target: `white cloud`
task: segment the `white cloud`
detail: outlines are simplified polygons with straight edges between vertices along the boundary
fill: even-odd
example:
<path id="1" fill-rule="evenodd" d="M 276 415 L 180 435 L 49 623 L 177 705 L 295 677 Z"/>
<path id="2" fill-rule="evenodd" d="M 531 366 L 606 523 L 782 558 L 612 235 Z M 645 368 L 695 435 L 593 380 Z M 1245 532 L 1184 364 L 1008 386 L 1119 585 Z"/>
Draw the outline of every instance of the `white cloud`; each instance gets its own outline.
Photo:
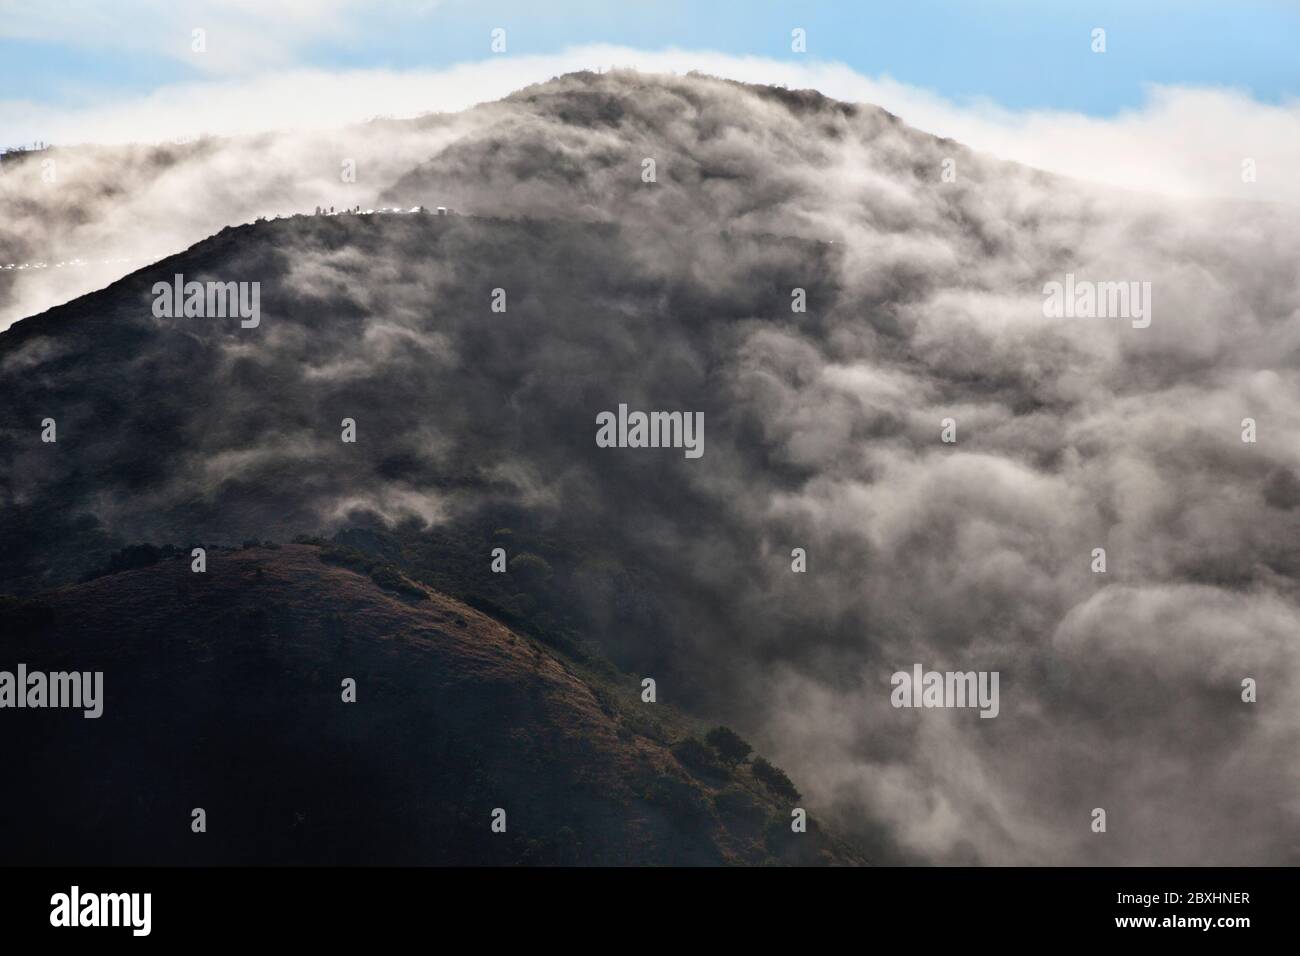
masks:
<path id="1" fill-rule="evenodd" d="M 204 73 L 223 73 L 288 65 L 312 41 L 346 36 L 366 15 L 368 5 L 358 0 L 202 0 L 180 3 L 170 0 L 122 0 L 109 4 L 86 0 L 45 0 L 36 4 L 8 3 L 0 20 L 0 37 L 48 41 L 79 47 L 109 48 L 181 61 Z M 193 30 L 205 32 L 205 49 L 200 54 L 193 49 Z"/>
<path id="2" fill-rule="evenodd" d="M 145 95 L 111 104 L 53 110 L 23 101 L 0 101 L 0 122 L 15 142 L 42 140 L 58 143 L 162 141 L 185 135 L 225 135 L 258 130 L 336 127 L 378 115 L 402 116 L 460 110 L 569 71 L 621 65 L 653 72 L 700 71 L 741 80 L 816 89 L 837 99 L 881 105 L 920 129 L 956 140 L 975 149 L 1046 170 L 1129 189 L 1188 197 L 1235 197 L 1300 203 L 1300 182 L 1290 171 L 1300 167 L 1300 102 L 1265 104 L 1238 90 L 1222 88 L 1151 87 L 1142 107 L 1106 118 L 1061 111 L 1011 111 L 985 101 L 959 103 L 885 77 L 867 77 L 842 64 L 816 61 L 799 62 L 681 50 L 649 51 L 598 45 L 577 47 L 554 55 L 492 58 L 436 70 L 361 70 L 271 69 L 249 76 L 218 78 L 168 86 Z M 1242 162 L 1254 160 L 1258 182 L 1242 183 Z M 280 23 L 292 23 L 293 3 L 282 3 Z"/>

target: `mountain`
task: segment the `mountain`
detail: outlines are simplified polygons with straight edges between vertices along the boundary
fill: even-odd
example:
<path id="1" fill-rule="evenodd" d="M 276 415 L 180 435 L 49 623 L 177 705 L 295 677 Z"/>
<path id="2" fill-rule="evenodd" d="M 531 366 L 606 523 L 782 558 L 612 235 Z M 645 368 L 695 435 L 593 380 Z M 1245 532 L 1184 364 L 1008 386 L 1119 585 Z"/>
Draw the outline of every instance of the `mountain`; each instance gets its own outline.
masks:
<path id="1" fill-rule="evenodd" d="M 357 131 L 167 146 L 168 163 L 69 147 L 67 192 L 26 200 L 49 214 L 32 232 L 80 245 L 110 235 L 136 249 L 182 236 L 185 248 L 68 301 L 79 286 L 6 273 L 9 307 L 61 301 L 0 333 L 0 590 L 38 606 L 161 574 L 154 557 L 297 539 L 474 607 L 604 682 L 656 680 L 659 696 L 701 723 L 732 725 L 790 773 L 826 827 L 862 843 L 874 863 L 1238 863 L 1294 861 L 1295 806 L 1300 661 L 1291 636 L 1300 621 L 1297 337 L 1299 235 L 1290 211 L 1256 203 L 1192 203 L 1110 192 L 970 152 L 869 106 L 698 76 L 651 77 L 620 73 L 568 75 L 456 116 L 377 122 Z M 892 707 L 891 674 L 923 668 L 1001 674 L 998 718 Z M 702 416 L 702 456 L 678 448 L 603 447 L 600 418 L 623 410 Z M 180 276 L 199 282 L 258 284 L 258 321 L 165 314 L 158 295 Z M 1146 316 L 1048 315 L 1050 285 L 1149 283 Z M 121 161 L 129 187 L 98 202 L 100 178 Z M 1125 838 L 1096 839 L 1088 815 L 1102 806 Z M 315 205 L 410 210 L 313 216 Z M 1247 677 L 1270 689 L 1254 706 L 1241 699 Z M 339 181 L 340 158 L 358 158 L 356 183 Z M 40 620 L 40 610 L 18 604 L 15 621 Z"/>
<path id="2" fill-rule="evenodd" d="M 485 217 L 611 220 L 682 230 L 729 228 L 825 240 L 837 238 L 846 220 L 856 229 L 880 215 L 890 229 L 898 228 L 900 209 L 882 210 L 860 193 L 863 184 L 918 180 L 946 157 L 961 160 L 963 182 L 1025 179 L 1027 173 L 908 127 L 879 107 L 836 102 L 813 91 L 792 91 L 701 76 L 668 77 L 615 71 L 566 75 L 458 114 L 383 120 L 342 129 L 175 142 L 126 146 L 66 146 L 5 157 L 0 173 L 0 327 L 94 289 L 233 224 L 327 207 L 441 205 Z M 656 161 L 656 189 L 641 181 L 646 158 Z M 960 184 L 951 198 L 971 198 Z M 5 269 L 27 262 L 46 268 Z"/>

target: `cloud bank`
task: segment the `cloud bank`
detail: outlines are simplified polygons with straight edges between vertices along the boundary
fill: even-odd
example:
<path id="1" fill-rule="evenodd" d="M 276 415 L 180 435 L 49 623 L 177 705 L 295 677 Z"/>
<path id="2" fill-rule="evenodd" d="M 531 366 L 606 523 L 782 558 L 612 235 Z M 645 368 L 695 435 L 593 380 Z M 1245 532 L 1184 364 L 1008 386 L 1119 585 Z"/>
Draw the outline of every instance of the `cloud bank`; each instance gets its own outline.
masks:
<path id="1" fill-rule="evenodd" d="M 96 519 L 89 527 L 129 537 L 310 531 L 356 512 L 435 526 L 481 508 L 516 507 L 605 548 L 645 586 L 587 568 L 573 586 L 597 640 L 754 736 L 838 824 L 870 838 L 876 859 L 952 863 L 1296 863 L 1299 850 L 1300 656 L 1297 651 L 1300 504 L 1300 230 L 1290 207 L 1117 193 L 1009 164 L 914 130 L 882 110 L 708 78 L 617 73 L 565 77 L 451 119 L 376 126 L 349 142 L 384 172 L 360 185 L 367 199 L 449 204 L 484 218 L 310 218 L 219 235 L 179 261 L 190 274 L 265 282 L 258 339 L 242 339 L 235 325 L 151 318 L 147 289 L 173 262 L 4 337 L 6 539 L 44 520 Z M 195 215 L 186 191 L 243 179 L 253 194 L 299 201 L 333 176 L 337 148 L 310 168 L 313 139 L 217 142 L 138 208 Z M 618 404 L 704 412 L 707 454 L 697 461 L 595 447 L 595 414 Z M 937 669 L 1000 671 L 1000 716 L 891 708 L 889 674 L 917 663 Z M 1044 318 L 1042 287 L 1070 273 L 1092 281 L 1151 281 L 1153 322 Z M 54 407 L 76 456 L 41 456 L 24 436 Z M 337 443 L 337 421 L 352 414 L 368 438 L 357 455 Z M 494 318 L 487 304 L 493 287 L 510 291 L 510 312 Z M 791 572 L 792 548 L 807 549 L 808 573 Z M 1258 703 L 1242 702 L 1242 679 L 1258 680 Z M 1105 835 L 1089 828 L 1096 807 L 1110 816 Z M 808 312 L 791 312 L 793 288 L 807 292 Z M 643 157 L 658 163 L 653 187 L 641 180 Z M 1258 423 L 1258 441 L 1242 442 L 1243 418 Z M 957 442 L 940 441 L 943 420 L 956 422 Z M 1106 573 L 1091 570 L 1097 547 L 1107 550 Z M 248 165 L 278 147 L 288 159 Z M 231 207 L 255 204 L 231 189 Z"/>
<path id="2" fill-rule="evenodd" d="M 1181 196 L 1219 196 L 1300 202 L 1300 187 L 1288 172 L 1300 165 L 1300 103 L 1266 104 L 1237 89 L 1152 86 L 1142 108 L 1105 118 L 1060 111 L 1012 111 L 987 101 L 953 102 L 928 91 L 881 76 L 866 76 L 841 63 L 734 56 L 706 50 L 650 50 L 589 44 L 547 56 L 502 55 L 431 71 L 369 69 L 326 71 L 285 66 L 169 86 L 110 105 L 55 110 L 21 101 L 0 101 L 0 124 L 16 142 L 85 143 L 165 142 L 176 137 L 338 127 L 380 116 L 408 117 L 427 112 L 453 112 L 503 97 L 521 87 L 572 71 L 630 67 L 646 72 L 701 72 L 747 82 L 815 89 L 838 100 L 883 106 L 917 128 L 958 141 L 971 148 L 1042 169 L 1123 188 Z M 1256 181 L 1242 182 L 1242 161 L 1255 160 Z"/>

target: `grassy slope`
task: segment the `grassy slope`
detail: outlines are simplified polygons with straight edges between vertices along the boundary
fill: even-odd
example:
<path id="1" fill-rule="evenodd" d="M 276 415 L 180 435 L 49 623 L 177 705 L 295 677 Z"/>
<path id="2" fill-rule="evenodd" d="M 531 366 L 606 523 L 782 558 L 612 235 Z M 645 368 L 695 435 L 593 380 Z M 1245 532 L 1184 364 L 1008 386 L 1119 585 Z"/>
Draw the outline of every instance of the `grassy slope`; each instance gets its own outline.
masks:
<path id="1" fill-rule="evenodd" d="M 789 833 L 789 804 L 766 791 L 748 772 L 687 770 L 666 744 L 697 727 L 664 704 L 641 704 L 636 682 L 611 680 L 431 589 L 420 599 L 382 589 L 362 573 L 323 562 L 314 545 L 212 552 L 207 575 L 192 574 L 184 557 L 99 578 L 44 595 L 54 620 L 8 637 L 5 657 L 45 670 L 72 668 L 105 671 L 106 715 L 94 722 L 63 711 L 9 711 L 0 729 L 15 784 L 4 789 L 3 816 L 25 824 L 11 833 L 6 856 L 11 862 L 111 863 L 590 863 L 594 864 L 851 863 L 862 860 L 819 828 L 797 838 Z M 209 833 L 189 832 L 190 809 L 200 805 L 208 812 Z M 495 806 L 508 809 L 508 834 L 491 834 L 488 821 Z M 358 703 L 340 702 L 341 678 L 357 679 Z"/>

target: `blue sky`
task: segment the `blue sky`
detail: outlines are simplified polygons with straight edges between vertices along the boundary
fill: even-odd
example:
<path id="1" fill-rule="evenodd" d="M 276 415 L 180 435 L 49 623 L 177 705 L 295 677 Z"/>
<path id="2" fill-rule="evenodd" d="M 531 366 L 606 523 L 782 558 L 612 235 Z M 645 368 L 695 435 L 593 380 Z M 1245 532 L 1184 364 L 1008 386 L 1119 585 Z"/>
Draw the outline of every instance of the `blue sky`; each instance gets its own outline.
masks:
<path id="1" fill-rule="evenodd" d="M 788 38 L 794 25 L 808 30 L 809 58 L 840 61 L 867 76 L 885 75 L 957 102 L 983 97 L 1013 110 L 1048 108 L 1105 116 L 1140 105 L 1148 84 L 1234 87 L 1267 104 L 1300 96 L 1300 2 L 1138 0 L 1071 3 L 1043 0 L 860 2 L 626 2 L 383 2 L 367 6 L 323 0 L 341 29 L 318 30 L 289 10 L 254 29 L 271 49 L 223 70 L 229 75 L 305 65 L 330 70 L 357 68 L 438 68 L 487 57 L 487 32 L 496 25 L 508 29 L 510 55 L 548 54 L 598 41 L 652 51 L 669 47 L 793 60 Z M 213 3 L 0 1 L 0 99 L 63 107 L 101 103 L 212 75 L 212 66 L 187 57 L 188 23 L 207 26 L 216 45 L 229 9 Z M 1100 57 L 1089 50 L 1089 31 L 1097 25 L 1107 29 L 1107 53 Z M 249 10 L 243 3 L 232 8 L 236 18 Z"/>

